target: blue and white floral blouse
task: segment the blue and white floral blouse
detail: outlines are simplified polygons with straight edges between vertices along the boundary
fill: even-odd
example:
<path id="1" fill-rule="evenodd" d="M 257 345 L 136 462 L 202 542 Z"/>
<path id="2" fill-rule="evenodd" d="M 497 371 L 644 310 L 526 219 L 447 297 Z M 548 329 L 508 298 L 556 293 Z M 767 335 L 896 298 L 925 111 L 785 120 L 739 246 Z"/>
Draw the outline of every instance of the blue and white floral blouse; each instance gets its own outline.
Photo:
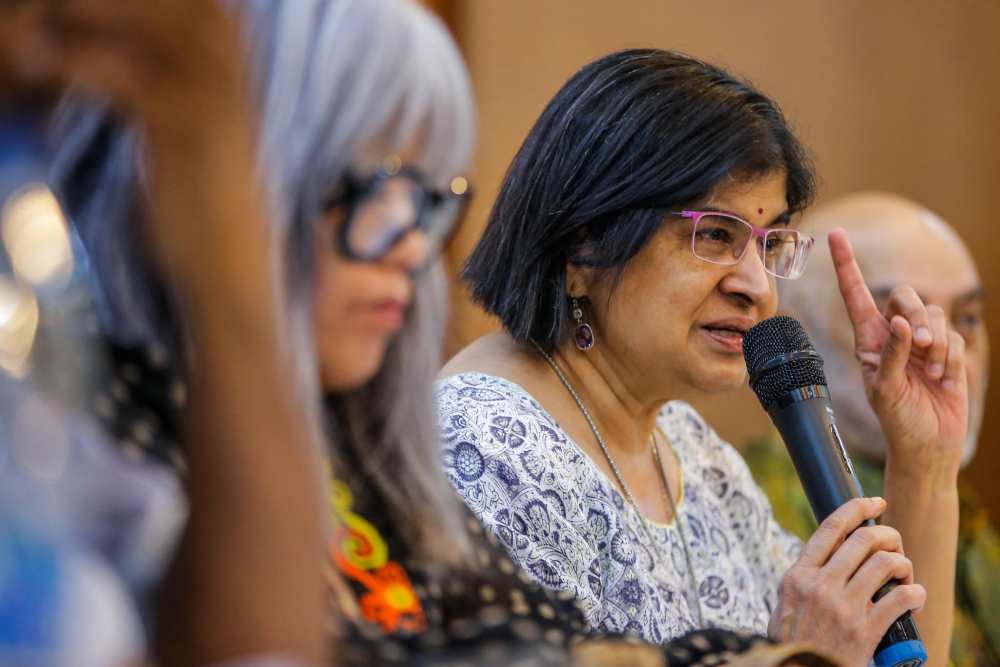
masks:
<path id="1" fill-rule="evenodd" d="M 800 551 L 801 543 L 777 526 L 765 495 L 755 484 L 739 453 L 722 441 L 689 404 L 668 402 L 658 420 L 682 464 L 683 492 L 678 509 L 693 564 L 696 592 L 689 574 L 676 522 L 666 525 L 648 522 L 648 534 L 641 518 L 593 462 L 525 390 L 506 379 L 477 373 L 466 373 L 443 379 L 435 389 L 444 440 L 446 474 L 475 514 L 500 538 L 515 562 L 543 586 L 574 596 L 592 629 L 604 632 L 632 632 L 651 642 L 663 643 L 697 627 L 696 594 L 706 625 L 765 634 L 781 577 Z"/>

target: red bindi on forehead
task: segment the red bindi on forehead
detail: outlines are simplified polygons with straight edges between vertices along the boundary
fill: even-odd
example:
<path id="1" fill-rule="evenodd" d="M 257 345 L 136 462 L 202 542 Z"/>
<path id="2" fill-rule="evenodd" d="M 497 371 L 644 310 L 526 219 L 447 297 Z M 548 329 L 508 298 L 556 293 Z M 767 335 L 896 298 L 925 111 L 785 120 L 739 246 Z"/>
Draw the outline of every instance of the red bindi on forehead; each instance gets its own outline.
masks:
<path id="1" fill-rule="evenodd" d="M 762 208 L 758 208 L 758 214 L 761 215 L 764 213 L 764 209 Z"/>

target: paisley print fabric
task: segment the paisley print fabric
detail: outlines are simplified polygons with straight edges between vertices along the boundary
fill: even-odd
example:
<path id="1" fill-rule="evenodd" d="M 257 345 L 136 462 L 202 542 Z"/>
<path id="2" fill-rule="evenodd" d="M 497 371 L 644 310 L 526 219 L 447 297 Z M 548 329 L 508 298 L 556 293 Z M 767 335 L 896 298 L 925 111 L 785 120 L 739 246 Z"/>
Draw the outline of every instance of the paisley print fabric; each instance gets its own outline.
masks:
<path id="1" fill-rule="evenodd" d="M 683 494 L 678 511 L 683 526 L 648 523 L 649 530 L 613 484 L 537 402 L 519 386 L 496 376 L 468 373 L 441 380 L 435 389 L 442 430 L 446 474 L 470 508 L 504 545 L 516 564 L 543 586 L 572 596 L 593 631 L 637 634 L 649 642 L 664 643 L 697 627 L 697 604 L 707 626 L 764 633 L 776 600 L 778 583 L 799 552 L 802 543 L 777 526 L 765 495 L 754 483 L 740 455 L 714 433 L 692 407 L 679 401 L 666 404 L 658 420 L 682 464 Z M 686 537 L 693 565 L 693 578 L 688 572 L 680 532 Z"/>

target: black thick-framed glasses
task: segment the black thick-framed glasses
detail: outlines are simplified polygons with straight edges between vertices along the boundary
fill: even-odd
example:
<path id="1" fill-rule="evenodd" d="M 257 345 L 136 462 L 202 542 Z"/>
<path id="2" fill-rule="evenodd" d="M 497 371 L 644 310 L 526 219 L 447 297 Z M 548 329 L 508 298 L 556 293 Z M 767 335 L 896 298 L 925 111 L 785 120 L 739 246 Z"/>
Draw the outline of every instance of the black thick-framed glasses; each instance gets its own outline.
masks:
<path id="1" fill-rule="evenodd" d="M 412 230 L 422 232 L 427 245 L 423 266 L 432 263 L 451 238 L 471 199 L 471 187 L 464 177 L 453 177 L 447 190 L 434 189 L 419 170 L 403 165 L 399 157 L 392 155 L 383 160 L 380 167 L 366 176 L 350 170 L 345 174 L 342 185 L 326 204 L 326 212 L 339 207 L 343 209 L 344 217 L 336 238 L 337 249 L 347 258 L 355 261 L 372 262 L 382 259 Z"/>

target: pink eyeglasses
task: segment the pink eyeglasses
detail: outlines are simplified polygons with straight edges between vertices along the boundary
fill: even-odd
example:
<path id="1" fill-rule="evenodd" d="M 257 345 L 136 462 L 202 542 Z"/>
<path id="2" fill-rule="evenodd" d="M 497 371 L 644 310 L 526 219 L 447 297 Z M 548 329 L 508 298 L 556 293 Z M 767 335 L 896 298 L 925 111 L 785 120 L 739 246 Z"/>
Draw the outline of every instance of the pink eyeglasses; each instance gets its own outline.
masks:
<path id="1" fill-rule="evenodd" d="M 705 261 L 722 265 L 735 265 L 741 261 L 752 241 L 757 240 L 758 253 L 767 272 L 779 278 L 794 279 L 800 277 L 805 267 L 814 239 L 798 230 L 785 228 L 759 228 L 740 218 L 726 213 L 710 211 L 694 211 L 684 210 L 673 214 L 693 221 L 691 240 L 691 248 L 694 255 Z"/>

